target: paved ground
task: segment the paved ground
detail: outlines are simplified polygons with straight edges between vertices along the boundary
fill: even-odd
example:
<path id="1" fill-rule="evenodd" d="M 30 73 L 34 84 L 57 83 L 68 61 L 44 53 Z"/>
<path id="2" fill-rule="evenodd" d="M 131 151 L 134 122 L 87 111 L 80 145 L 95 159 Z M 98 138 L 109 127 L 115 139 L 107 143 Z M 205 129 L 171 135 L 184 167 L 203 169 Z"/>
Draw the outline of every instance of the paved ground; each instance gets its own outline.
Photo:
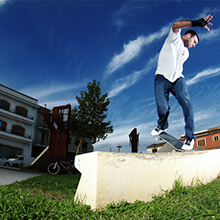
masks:
<path id="1" fill-rule="evenodd" d="M 17 181 L 19 182 L 23 180 L 25 180 L 29 178 L 37 176 L 42 175 L 42 173 L 32 172 L 28 171 L 24 171 L 17 168 L 6 167 L 4 166 L 0 166 L 0 185 L 7 185 Z"/>

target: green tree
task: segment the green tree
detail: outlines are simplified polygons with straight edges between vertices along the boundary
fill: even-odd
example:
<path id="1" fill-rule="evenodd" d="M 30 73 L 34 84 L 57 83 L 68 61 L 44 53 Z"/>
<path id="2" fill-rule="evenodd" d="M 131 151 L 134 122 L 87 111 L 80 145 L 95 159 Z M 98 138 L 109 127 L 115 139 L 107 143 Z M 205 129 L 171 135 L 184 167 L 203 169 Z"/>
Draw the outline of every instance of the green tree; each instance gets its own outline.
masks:
<path id="1" fill-rule="evenodd" d="M 110 122 L 112 121 L 104 122 L 107 116 L 106 112 L 108 111 L 108 106 L 110 103 L 108 96 L 108 93 L 101 95 L 100 82 L 96 82 L 94 79 L 93 82 L 88 82 L 87 87 L 88 91 L 81 91 L 80 96 L 76 96 L 76 100 L 78 101 L 78 105 L 73 108 L 71 112 L 71 119 L 72 129 L 72 135 L 76 136 L 76 140 L 80 140 L 77 150 L 76 156 L 78 152 L 84 138 L 92 139 L 91 140 L 93 144 L 101 140 L 102 139 L 106 139 L 109 134 L 113 132 L 113 127 Z"/>

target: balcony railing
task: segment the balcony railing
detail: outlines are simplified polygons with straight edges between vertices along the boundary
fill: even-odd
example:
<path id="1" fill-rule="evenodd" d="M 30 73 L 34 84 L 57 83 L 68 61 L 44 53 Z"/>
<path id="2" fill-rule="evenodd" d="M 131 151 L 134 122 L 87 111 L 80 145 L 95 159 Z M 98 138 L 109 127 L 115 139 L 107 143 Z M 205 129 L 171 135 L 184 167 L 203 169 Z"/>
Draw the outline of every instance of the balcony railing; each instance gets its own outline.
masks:
<path id="1" fill-rule="evenodd" d="M 34 116 L 29 115 L 27 114 L 26 116 L 21 114 L 15 113 L 17 112 L 13 109 L 5 109 L 0 107 L 2 109 L 6 111 L 8 111 L 12 113 L 14 113 L 21 116 L 34 120 Z"/>
<path id="2" fill-rule="evenodd" d="M 1 129 L 0 131 L 3 132 L 7 132 L 5 133 L 16 135 L 21 137 L 25 137 L 26 138 L 31 139 L 31 135 L 21 134 L 14 132 L 10 129 Z"/>

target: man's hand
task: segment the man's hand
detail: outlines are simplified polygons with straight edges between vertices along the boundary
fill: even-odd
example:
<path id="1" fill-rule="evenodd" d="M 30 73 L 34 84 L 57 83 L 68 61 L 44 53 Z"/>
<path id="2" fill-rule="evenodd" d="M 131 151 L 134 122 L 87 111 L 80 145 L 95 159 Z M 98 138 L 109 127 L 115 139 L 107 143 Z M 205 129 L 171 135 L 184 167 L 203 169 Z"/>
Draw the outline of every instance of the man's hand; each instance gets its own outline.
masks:
<path id="1" fill-rule="evenodd" d="M 209 22 L 213 17 L 213 15 L 212 17 L 209 13 L 209 15 L 205 17 L 198 20 L 191 21 L 192 25 L 192 27 L 194 27 L 198 26 L 203 27 L 209 31 L 210 31 L 209 27 L 206 25 L 213 25 L 213 24 Z"/>
<path id="2" fill-rule="evenodd" d="M 213 16 L 209 14 L 209 15 L 205 17 L 198 20 L 190 21 L 192 20 L 184 20 L 178 21 L 173 24 L 172 29 L 174 33 L 178 33 L 179 32 L 181 28 L 195 27 L 197 26 L 202 27 L 208 30 L 209 31 L 210 31 L 209 27 L 206 25 L 213 25 L 213 24 L 209 22 L 213 17 Z"/>
<path id="3" fill-rule="evenodd" d="M 213 15 L 212 17 L 209 13 L 209 15 L 203 18 L 207 23 L 204 27 L 205 28 L 209 31 L 210 31 L 209 27 L 206 25 L 213 25 L 213 24 L 209 22 L 213 17 Z"/>

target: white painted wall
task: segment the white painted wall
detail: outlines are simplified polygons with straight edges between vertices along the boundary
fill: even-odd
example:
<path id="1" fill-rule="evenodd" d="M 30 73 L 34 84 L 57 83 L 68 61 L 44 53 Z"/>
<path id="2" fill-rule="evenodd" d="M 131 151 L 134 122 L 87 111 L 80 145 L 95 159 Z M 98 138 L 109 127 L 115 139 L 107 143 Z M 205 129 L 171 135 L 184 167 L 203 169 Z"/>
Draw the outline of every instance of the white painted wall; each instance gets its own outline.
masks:
<path id="1" fill-rule="evenodd" d="M 7 124 L 6 130 L 7 128 L 8 132 L 0 131 L 0 145 L 2 145 L 15 148 L 22 149 L 22 153 L 26 156 L 31 156 L 32 147 L 32 143 L 34 132 L 34 126 L 36 114 L 38 106 L 37 104 L 37 100 L 31 97 L 9 88 L 0 84 L 0 99 L 4 99 L 10 103 L 10 110 L 8 111 L 9 110 L 0 109 L 0 120 L 5 121 Z M 30 136 L 28 137 L 23 137 L 9 133 L 12 128 L 13 125 L 17 125 L 22 126 L 25 130 L 25 136 Z M 21 106 L 28 110 L 28 116 L 32 117 L 31 118 L 22 116 L 17 114 L 14 112 L 16 107 L 17 106 Z"/>

